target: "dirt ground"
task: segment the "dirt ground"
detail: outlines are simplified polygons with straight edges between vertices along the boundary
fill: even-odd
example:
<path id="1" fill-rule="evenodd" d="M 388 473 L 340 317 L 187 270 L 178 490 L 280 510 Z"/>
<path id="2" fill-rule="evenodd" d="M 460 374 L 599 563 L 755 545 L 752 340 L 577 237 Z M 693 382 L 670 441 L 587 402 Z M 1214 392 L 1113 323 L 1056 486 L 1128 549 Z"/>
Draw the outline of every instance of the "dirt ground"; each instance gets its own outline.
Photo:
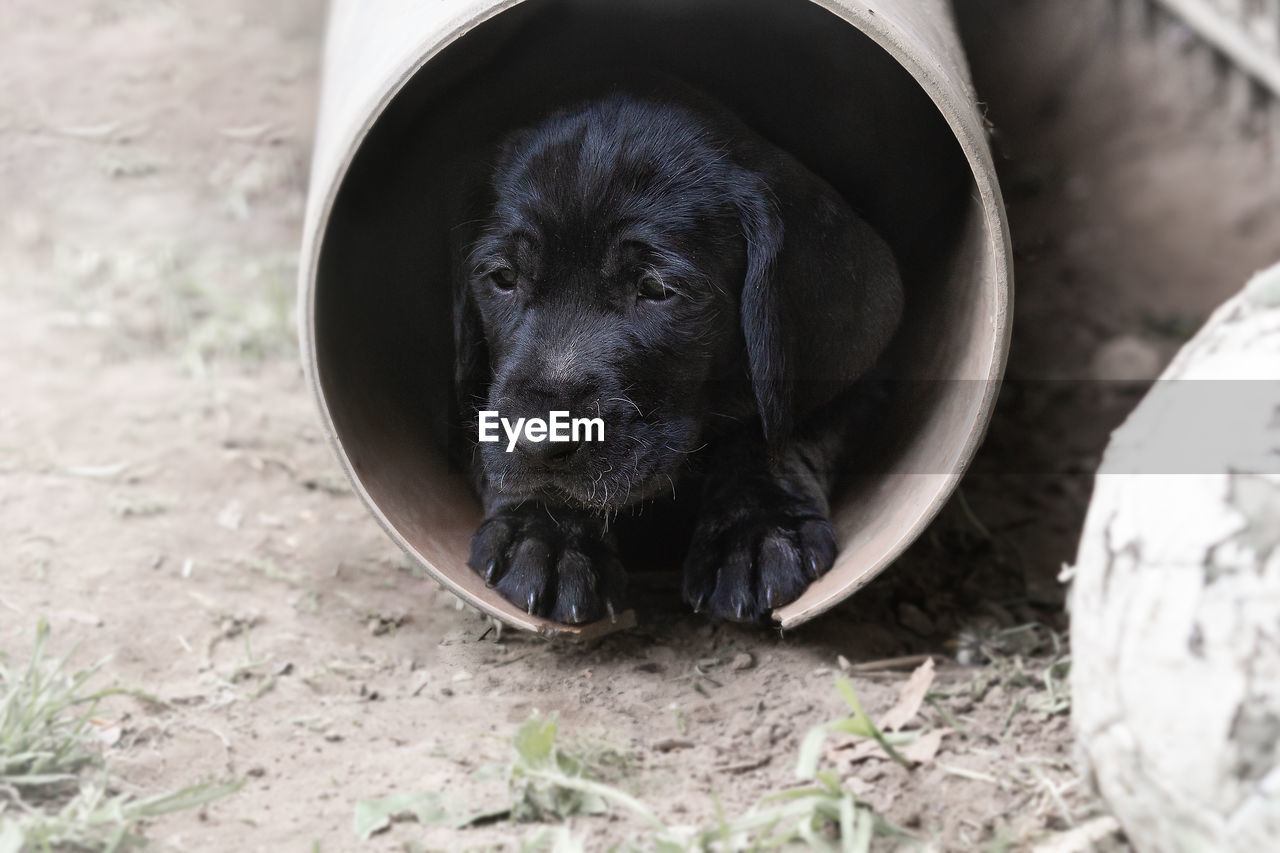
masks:
<path id="1" fill-rule="evenodd" d="M 808 727 L 843 715 L 833 679 L 845 666 L 935 651 L 940 672 L 925 720 L 942 725 L 941 708 L 964 728 L 914 773 L 873 758 L 850 771 L 875 808 L 939 850 L 1025 849 L 1099 813 L 1073 766 L 1068 717 L 1038 679 L 1066 622 L 1057 574 L 1071 556 L 1104 438 L 1137 400 L 1138 387 L 1092 381 L 1120 370 L 1148 379 L 1215 304 L 1280 254 L 1280 169 L 1270 157 L 1279 110 L 1252 110 L 1249 88 L 1213 72 L 1209 56 L 1169 21 L 1147 28 L 1127 3 L 990 0 L 959 4 L 979 89 L 991 120 L 1014 232 L 1018 294 L 1010 378 L 990 438 L 963 489 L 971 514 L 955 502 L 892 571 L 838 611 L 791 634 L 712 625 L 683 613 L 654 614 L 638 629 L 579 647 L 496 631 L 411 570 L 346 487 L 324 442 L 297 362 L 292 299 L 323 24 L 316 0 L 191 4 L 144 0 L 7 0 L 0 20 L 0 651 L 20 658 L 47 616 L 58 649 L 80 642 L 80 663 L 111 655 L 103 677 L 156 698 L 116 700 L 107 710 L 125 726 L 109 757 L 129 788 L 151 793 L 210 777 L 247 779 L 242 791 L 203 810 L 158 820 L 146 832 L 159 846 L 180 850 L 392 850 L 412 840 L 443 847 L 515 844 L 535 828 L 506 822 L 456 831 L 402 823 L 364 843 L 351 830 L 355 802 L 397 791 L 441 790 L 472 810 L 501 802 L 503 785 L 481 769 L 510 758 L 509 734 L 534 711 L 559 713 L 564 735 L 609 742 L 630 757 L 623 784 L 673 825 L 700 825 L 715 818 L 714 793 L 730 815 L 793 783 L 795 753 Z M 874 718 L 891 706 L 907 673 L 893 669 L 849 675 Z M 636 821 L 613 815 L 572 819 L 590 850 L 635 836 Z"/>

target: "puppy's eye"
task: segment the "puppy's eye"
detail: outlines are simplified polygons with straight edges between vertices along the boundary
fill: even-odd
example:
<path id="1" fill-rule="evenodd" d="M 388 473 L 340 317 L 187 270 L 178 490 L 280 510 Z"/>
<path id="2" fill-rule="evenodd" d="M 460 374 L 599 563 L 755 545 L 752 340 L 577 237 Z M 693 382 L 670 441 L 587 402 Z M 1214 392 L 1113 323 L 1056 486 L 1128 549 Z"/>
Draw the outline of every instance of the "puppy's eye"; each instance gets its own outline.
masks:
<path id="1" fill-rule="evenodd" d="M 497 288 L 504 291 L 509 291 L 514 289 L 516 285 L 518 277 L 515 271 L 509 267 L 500 267 L 490 272 L 489 277 Z"/>
<path id="2" fill-rule="evenodd" d="M 650 274 L 645 274 L 638 281 L 638 296 L 643 299 L 654 301 L 664 301 L 674 296 L 676 292 L 671 289 L 659 278 Z"/>

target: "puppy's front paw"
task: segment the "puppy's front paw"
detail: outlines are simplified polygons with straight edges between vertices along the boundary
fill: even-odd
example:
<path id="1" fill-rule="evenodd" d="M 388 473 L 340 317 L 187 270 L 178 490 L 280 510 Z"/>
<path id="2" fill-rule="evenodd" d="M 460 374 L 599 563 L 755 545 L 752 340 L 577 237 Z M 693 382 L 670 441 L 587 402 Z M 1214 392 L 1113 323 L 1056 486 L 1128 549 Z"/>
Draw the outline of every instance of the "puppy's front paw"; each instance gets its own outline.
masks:
<path id="1" fill-rule="evenodd" d="M 685 565 L 683 598 L 696 610 L 723 619 L 742 622 L 764 621 L 772 610 L 797 599 L 809 584 L 830 569 L 836 553 L 836 539 L 829 520 L 816 509 L 787 501 L 767 501 L 758 507 L 739 504 L 731 508 L 707 510 L 699 521 Z"/>
<path id="2" fill-rule="evenodd" d="M 622 567 L 611 545 L 606 542 L 601 525 L 594 519 L 556 510 L 556 521 L 542 505 L 527 504 L 498 512 L 485 520 L 472 538 L 469 565 L 506 598 L 531 614 L 566 623 L 585 623 L 614 615 L 620 607 L 624 580 Z"/>

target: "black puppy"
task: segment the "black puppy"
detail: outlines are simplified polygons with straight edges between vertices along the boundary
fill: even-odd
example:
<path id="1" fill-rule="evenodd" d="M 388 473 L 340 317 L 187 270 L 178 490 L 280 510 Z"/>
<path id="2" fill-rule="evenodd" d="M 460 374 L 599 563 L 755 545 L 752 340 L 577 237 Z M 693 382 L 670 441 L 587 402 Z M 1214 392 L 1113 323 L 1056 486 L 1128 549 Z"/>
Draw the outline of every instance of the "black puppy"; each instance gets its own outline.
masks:
<path id="1" fill-rule="evenodd" d="M 624 579 L 609 521 L 620 509 L 672 496 L 678 484 L 701 489 L 701 506 L 684 569 L 684 598 L 697 610 L 736 621 L 755 621 L 794 599 L 833 563 L 837 544 L 828 517 L 828 490 L 845 441 L 845 419 L 831 414 L 832 403 L 874 365 L 898 325 L 902 309 L 901 279 L 888 246 L 829 185 L 715 105 L 616 95 L 549 118 L 506 139 L 466 220 L 455 231 L 455 311 L 458 396 L 474 442 L 479 410 L 493 410 L 510 423 L 559 411 L 603 422 L 603 440 L 538 441 L 528 433 L 479 444 L 472 464 L 486 518 L 472 540 L 470 565 L 507 598 L 532 613 L 571 623 L 595 620 L 620 608 Z"/>

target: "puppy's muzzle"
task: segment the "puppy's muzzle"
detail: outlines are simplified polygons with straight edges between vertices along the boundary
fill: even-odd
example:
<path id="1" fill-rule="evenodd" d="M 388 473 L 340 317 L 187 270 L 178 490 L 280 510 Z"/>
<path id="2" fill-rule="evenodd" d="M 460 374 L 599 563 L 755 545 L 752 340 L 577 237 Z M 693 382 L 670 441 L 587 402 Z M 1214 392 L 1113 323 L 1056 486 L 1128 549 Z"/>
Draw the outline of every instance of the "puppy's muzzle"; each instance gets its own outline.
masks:
<path id="1" fill-rule="evenodd" d="M 534 441 L 528 437 L 527 433 L 522 431 L 516 442 L 514 452 L 518 454 L 522 465 L 531 470 L 562 471 L 568 468 L 573 462 L 573 458 L 584 443 L 580 440 L 553 441 L 549 438 L 541 441 Z"/>
<path id="2" fill-rule="evenodd" d="M 598 389 L 585 382 L 553 384 L 516 375 L 497 387 L 491 398 L 499 415 L 514 424 L 521 418 L 526 422 L 536 419 L 550 422 L 552 412 L 568 412 L 570 420 L 601 416 L 602 411 L 599 402 L 602 396 Z M 567 439 L 553 440 L 549 433 L 540 440 L 534 440 L 526 429 L 520 429 L 513 450 L 514 460 L 530 473 L 568 471 L 585 445 L 584 431 L 580 430 L 576 440 L 571 429 L 567 431 Z"/>

